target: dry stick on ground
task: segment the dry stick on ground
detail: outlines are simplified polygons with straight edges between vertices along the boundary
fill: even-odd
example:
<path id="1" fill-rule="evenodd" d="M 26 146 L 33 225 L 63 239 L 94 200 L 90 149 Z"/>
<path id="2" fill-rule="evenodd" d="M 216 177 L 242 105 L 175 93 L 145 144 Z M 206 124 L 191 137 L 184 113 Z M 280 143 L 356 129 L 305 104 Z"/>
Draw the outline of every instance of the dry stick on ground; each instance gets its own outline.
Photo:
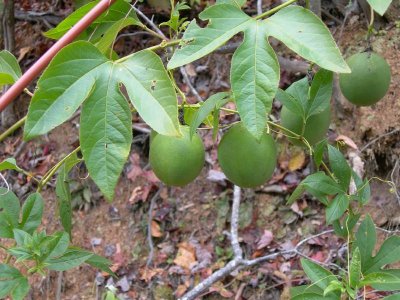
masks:
<path id="1" fill-rule="evenodd" d="M 298 249 L 310 240 L 323 235 L 334 232 L 331 230 L 327 230 L 302 240 L 292 249 L 274 253 L 251 260 L 243 258 L 243 252 L 240 246 L 238 234 L 239 213 L 241 193 L 241 189 L 237 186 L 235 186 L 232 206 L 231 225 L 231 232 L 230 236 L 231 240 L 231 245 L 234 253 L 234 257 L 230 262 L 207 278 L 196 286 L 182 297 L 181 300 L 193 300 L 200 296 L 205 290 L 209 288 L 215 283 L 222 279 L 234 271 L 242 267 L 250 267 L 269 260 L 274 259 L 281 255 L 288 254 L 304 255 Z"/>

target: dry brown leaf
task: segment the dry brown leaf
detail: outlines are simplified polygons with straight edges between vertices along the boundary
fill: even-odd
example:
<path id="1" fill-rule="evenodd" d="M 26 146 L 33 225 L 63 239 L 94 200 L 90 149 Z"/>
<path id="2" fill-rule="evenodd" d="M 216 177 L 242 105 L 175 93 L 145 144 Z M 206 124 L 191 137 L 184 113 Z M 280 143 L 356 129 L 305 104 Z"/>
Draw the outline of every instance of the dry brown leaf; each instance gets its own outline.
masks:
<path id="1" fill-rule="evenodd" d="M 345 143 L 345 144 L 351 148 L 355 149 L 353 150 L 358 150 L 358 147 L 352 139 L 344 135 L 339 135 L 336 139 L 336 141 L 341 141 Z"/>
<path id="2" fill-rule="evenodd" d="M 178 245 L 178 252 L 176 257 L 174 261 L 175 264 L 182 267 L 183 268 L 190 270 L 195 263 L 196 263 L 195 248 L 187 242 L 183 242 Z"/>
<path id="3" fill-rule="evenodd" d="M 227 298 L 233 299 L 231 298 L 233 298 L 235 294 L 232 292 L 226 289 L 222 283 L 215 283 L 210 289 L 211 292 L 215 292 L 219 293 L 222 297 Z"/>
<path id="4" fill-rule="evenodd" d="M 257 250 L 263 249 L 264 248 L 268 246 L 273 240 L 274 236 L 272 232 L 268 230 L 264 230 L 264 232 L 257 244 Z"/>
<path id="5" fill-rule="evenodd" d="M 163 269 L 162 268 L 158 268 L 150 269 L 146 267 L 143 268 L 139 270 L 140 274 L 140 279 L 145 281 L 146 282 L 150 282 L 153 277 L 157 275 L 159 275 L 163 273 Z"/>
<path id="6" fill-rule="evenodd" d="M 291 171 L 294 171 L 300 169 L 304 166 L 305 160 L 305 155 L 304 151 L 300 150 L 302 151 L 297 152 L 291 157 L 288 165 L 288 169 Z"/>
<path id="7" fill-rule="evenodd" d="M 178 286 L 175 292 L 175 296 L 178 298 L 182 297 L 187 290 L 187 286 L 183 284 L 182 284 Z"/>
<path id="8" fill-rule="evenodd" d="M 153 237 L 157 237 L 158 238 L 163 236 L 163 234 L 160 226 L 156 221 L 152 221 L 151 224 L 151 234 Z"/>
<path id="9" fill-rule="evenodd" d="M 32 47 L 28 46 L 29 47 L 24 47 L 20 49 L 19 56 L 17 60 L 19 64 L 22 60 L 23 60 L 27 53 L 28 54 L 32 49 Z"/>

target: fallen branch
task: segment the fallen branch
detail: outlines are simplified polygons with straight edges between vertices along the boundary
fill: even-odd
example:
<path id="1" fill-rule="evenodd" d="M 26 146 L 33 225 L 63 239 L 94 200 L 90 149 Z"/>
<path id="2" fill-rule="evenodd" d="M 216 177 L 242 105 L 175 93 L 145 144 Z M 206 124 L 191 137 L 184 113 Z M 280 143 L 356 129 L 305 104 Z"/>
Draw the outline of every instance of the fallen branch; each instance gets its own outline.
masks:
<path id="1" fill-rule="evenodd" d="M 180 300 L 193 300 L 200 296 L 204 291 L 223 278 L 242 267 L 250 267 L 266 261 L 274 259 L 281 255 L 287 254 L 291 254 L 304 256 L 299 250 L 304 244 L 313 239 L 326 234 L 332 233 L 334 230 L 327 230 L 306 238 L 302 240 L 292 249 L 269 254 L 264 256 L 249 260 L 243 258 L 243 252 L 239 244 L 238 227 L 239 213 L 241 193 L 241 189 L 237 186 L 235 186 L 233 199 L 231 219 L 231 232 L 230 234 L 231 244 L 234 254 L 234 258 L 223 267 L 215 272 L 210 276 L 196 286 L 182 297 Z"/>

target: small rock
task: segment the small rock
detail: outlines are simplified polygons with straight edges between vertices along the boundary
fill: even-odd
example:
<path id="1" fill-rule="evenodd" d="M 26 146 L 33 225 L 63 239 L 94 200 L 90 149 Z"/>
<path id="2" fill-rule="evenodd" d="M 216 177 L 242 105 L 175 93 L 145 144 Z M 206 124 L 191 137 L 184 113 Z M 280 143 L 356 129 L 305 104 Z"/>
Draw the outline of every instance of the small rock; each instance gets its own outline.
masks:
<path id="1" fill-rule="evenodd" d="M 112 244 L 108 244 L 107 246 L 106 244 L 104 251 L 104 255 L 107 257 L 112 257 L 116 252 L 116 246 Z"/>
<path id="2" fill-rule="evenodd" d="M 91 240 L 91 244 L 93 247 L 101 245 L 102 239 L 100 238 L 92 238 Z"/>
<path id="3" fill-rule="evenodd" d="M 124 292 L 128 292 L 130 289 L 130 285 L 128 281 L 126 276 L 123 276 L 116 284 L 117 287 L 120 287 L 121 291 Z"/>
<path id="4" fill-rule="evenodd" d="M 105 278 L 99 271 L 96 275 L 96 280 L 95 278 L 96 285 L 100 286 L 104 284 L 105 280 Z"/>

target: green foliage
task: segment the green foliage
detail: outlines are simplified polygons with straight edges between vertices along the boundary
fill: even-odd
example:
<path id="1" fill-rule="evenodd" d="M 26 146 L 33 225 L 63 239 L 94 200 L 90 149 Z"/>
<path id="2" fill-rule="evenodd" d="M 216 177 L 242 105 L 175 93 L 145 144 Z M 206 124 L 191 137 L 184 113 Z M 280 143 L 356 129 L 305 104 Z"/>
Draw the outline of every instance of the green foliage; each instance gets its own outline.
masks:
<path id="1" fill-rule="evenodd" d="M 70 246 L 70 238 L 68 232 L 56 232 L 49 235 L 44 231 L 38 231 L 37 229 L 41 223 L 43 211 L 43 200 L 38 193 L 31 194 L 26 200 L 21 210 L 18 198 L 11 192 L 1 188 L 0 205 L 0 237 L 14 239 L 16 244 L 10 248 L 2 247 L 9 255 L 15 257 L 15 262 L 17 265 L 21 263 L 30 267 L 27 273 L 32 274 L 36 273 L 45 274 L 47 270 L 51 270 L 64 271 L 75 267 L 85 262 L 111 274 L 110 266 L 110 262 L 104 258 L 84 250 Z M 8 263 L 0 264 L 0 297 L 2 298 L 8 295 L 15 299 L 24 299 L 29 290 L 29 286 L 27 278 L 21 274 L 19 270 L 11 266 Z"/>
<path id="2" fill-rule="evenodd" d="M 65 231 L 72 237 L 72 207 L 71 203 L 72 199 L 70 190 L 69 186 L 69 182 L 68 175 L 70 171 L 77 163 L 81 161 L 76 154 L 68 158 L 60 169 L 58 175 L 56 185 L 56 193 L 58 201 L 58 205 L 60 218 L 61 223 Z"/>
<path id="3" fill-rule="evenodd" d="M 4 87 L 3 86 L 3 85 L 12 84 L 22 75 L 20 67 L 17 60 L 11 53 L 6 50 L 2 50 L 1 52 L 0 50 L 0 88 Z"/>
<path id="4" fill-rule="evenodd" d="M 159 57 L 149 51 L 141 51 L 118 62 L 112 62 L 105 57 L 93 46 L 89 43 L 80 41 L 72 44 L 64 48 L 51 63 L 38 82 L 38 89 L 33 98 L 29 108 L 24 135 L 27 140 L 46 132 L 66 121 L 79 107 L 83 102 L 81 117 L 80 137 L 83 156 L 89 172 L 96 183 L 107 198 L 112 200 L 114 193 L 114 189 L 120 173 L 129 153 L 132 139 L 131 120 L 131 114 L 129 106 L 120 90 L 121 82 L 126 87 L 127 93 L 131 101 L 143 119 L 159 133 L 167 135 L 179 135 L 179 128 L 176 95 L 172 84 L 165 70 Z"/>
<path id="5" fill-rule="evenodd" d="M 379 13 L 382 17 L 390 5 L 392 1 L 393 0 L 367 0 L 367 1 L 375 11 Z"/>
<path id="6" fill-rule="evenodd" d="M 22 275 L 19 270 L 6 264 L 0 264 L 0 298 L 4 298 L 9 294 L 13 300 L 23 300 L 29 291 L 29 284 L 27 278 Z"/>
<path id="7" fill-rule="evenodd" d="M 318 17 L 308 10 L 298 6 L 290 6 L 283 9 L 265 21 L 268 29 L 268 35 L 272 36 L 283 42 L 286 46 L 306 59 L 311 61 L 317 64 L 321 67 L 334 72 L 345 73 L 349 73 L 350 69 L 343 59 L 338 48 L 325 24 Z"/>
<path id="8" fill-rule="evenodd" d="M 243 123 L 251 134 L 252 134 L 259 140 L 264 132 L 267 120 L 265 116 L 270 113 L 274 96 L 278 88 L 280 75 L 278 60 L 274 51 L 266 38 L 268 27 L 263 21 L 256 21 L 248 25 L 244 33 L 244 41 L 235 52 L 232 59 L 231 72 L 230 76 L 232 85 L 232 90 L 237 107 Z"/>
<path id="9" fill-rule="evenodd" d="M 133 23 L 129 25 L 137 25 L 142 26 L 135 12 L 131 8 L 130 4 L 123 0 L 117 0 L 107 11 L 97 18 L 81 36 L 82 39 L 90 38 L 90 41 L 97 42 L 103 34 L 114 30 L 110 30 L 114 25 L 124 19 L 129 20 Z M 59 39 L 80 20 L 100 1 L 96 0 L 88 3 L 80 7 L 55 27 L 44 33 L 46 37 L 54 39 Z M 117 30 L 122 30 L 122 27 Z"/>
<path id="10" fill-rule="evenodd" d="M 14 170 L 20 172 L 23 170 L 21 168 L 17 166 L 16 160 L 13 158 L 8 158 L 6 159 L 0 163 L 0 171 L 9 170 Z"/>
<path id="11" fill-rule="evenodd" d="M 225 92 L 221 92 L 213 95 L 204 102 L 196 112 L 193 116 L 190 126 L 190 135 L 191 137 L 195 134 L 197 129 L 213 112 L 217 111 L 217 121 L 219 116 L 219 109 L 225 104 L 229 101 L 230 94 Z"/>

